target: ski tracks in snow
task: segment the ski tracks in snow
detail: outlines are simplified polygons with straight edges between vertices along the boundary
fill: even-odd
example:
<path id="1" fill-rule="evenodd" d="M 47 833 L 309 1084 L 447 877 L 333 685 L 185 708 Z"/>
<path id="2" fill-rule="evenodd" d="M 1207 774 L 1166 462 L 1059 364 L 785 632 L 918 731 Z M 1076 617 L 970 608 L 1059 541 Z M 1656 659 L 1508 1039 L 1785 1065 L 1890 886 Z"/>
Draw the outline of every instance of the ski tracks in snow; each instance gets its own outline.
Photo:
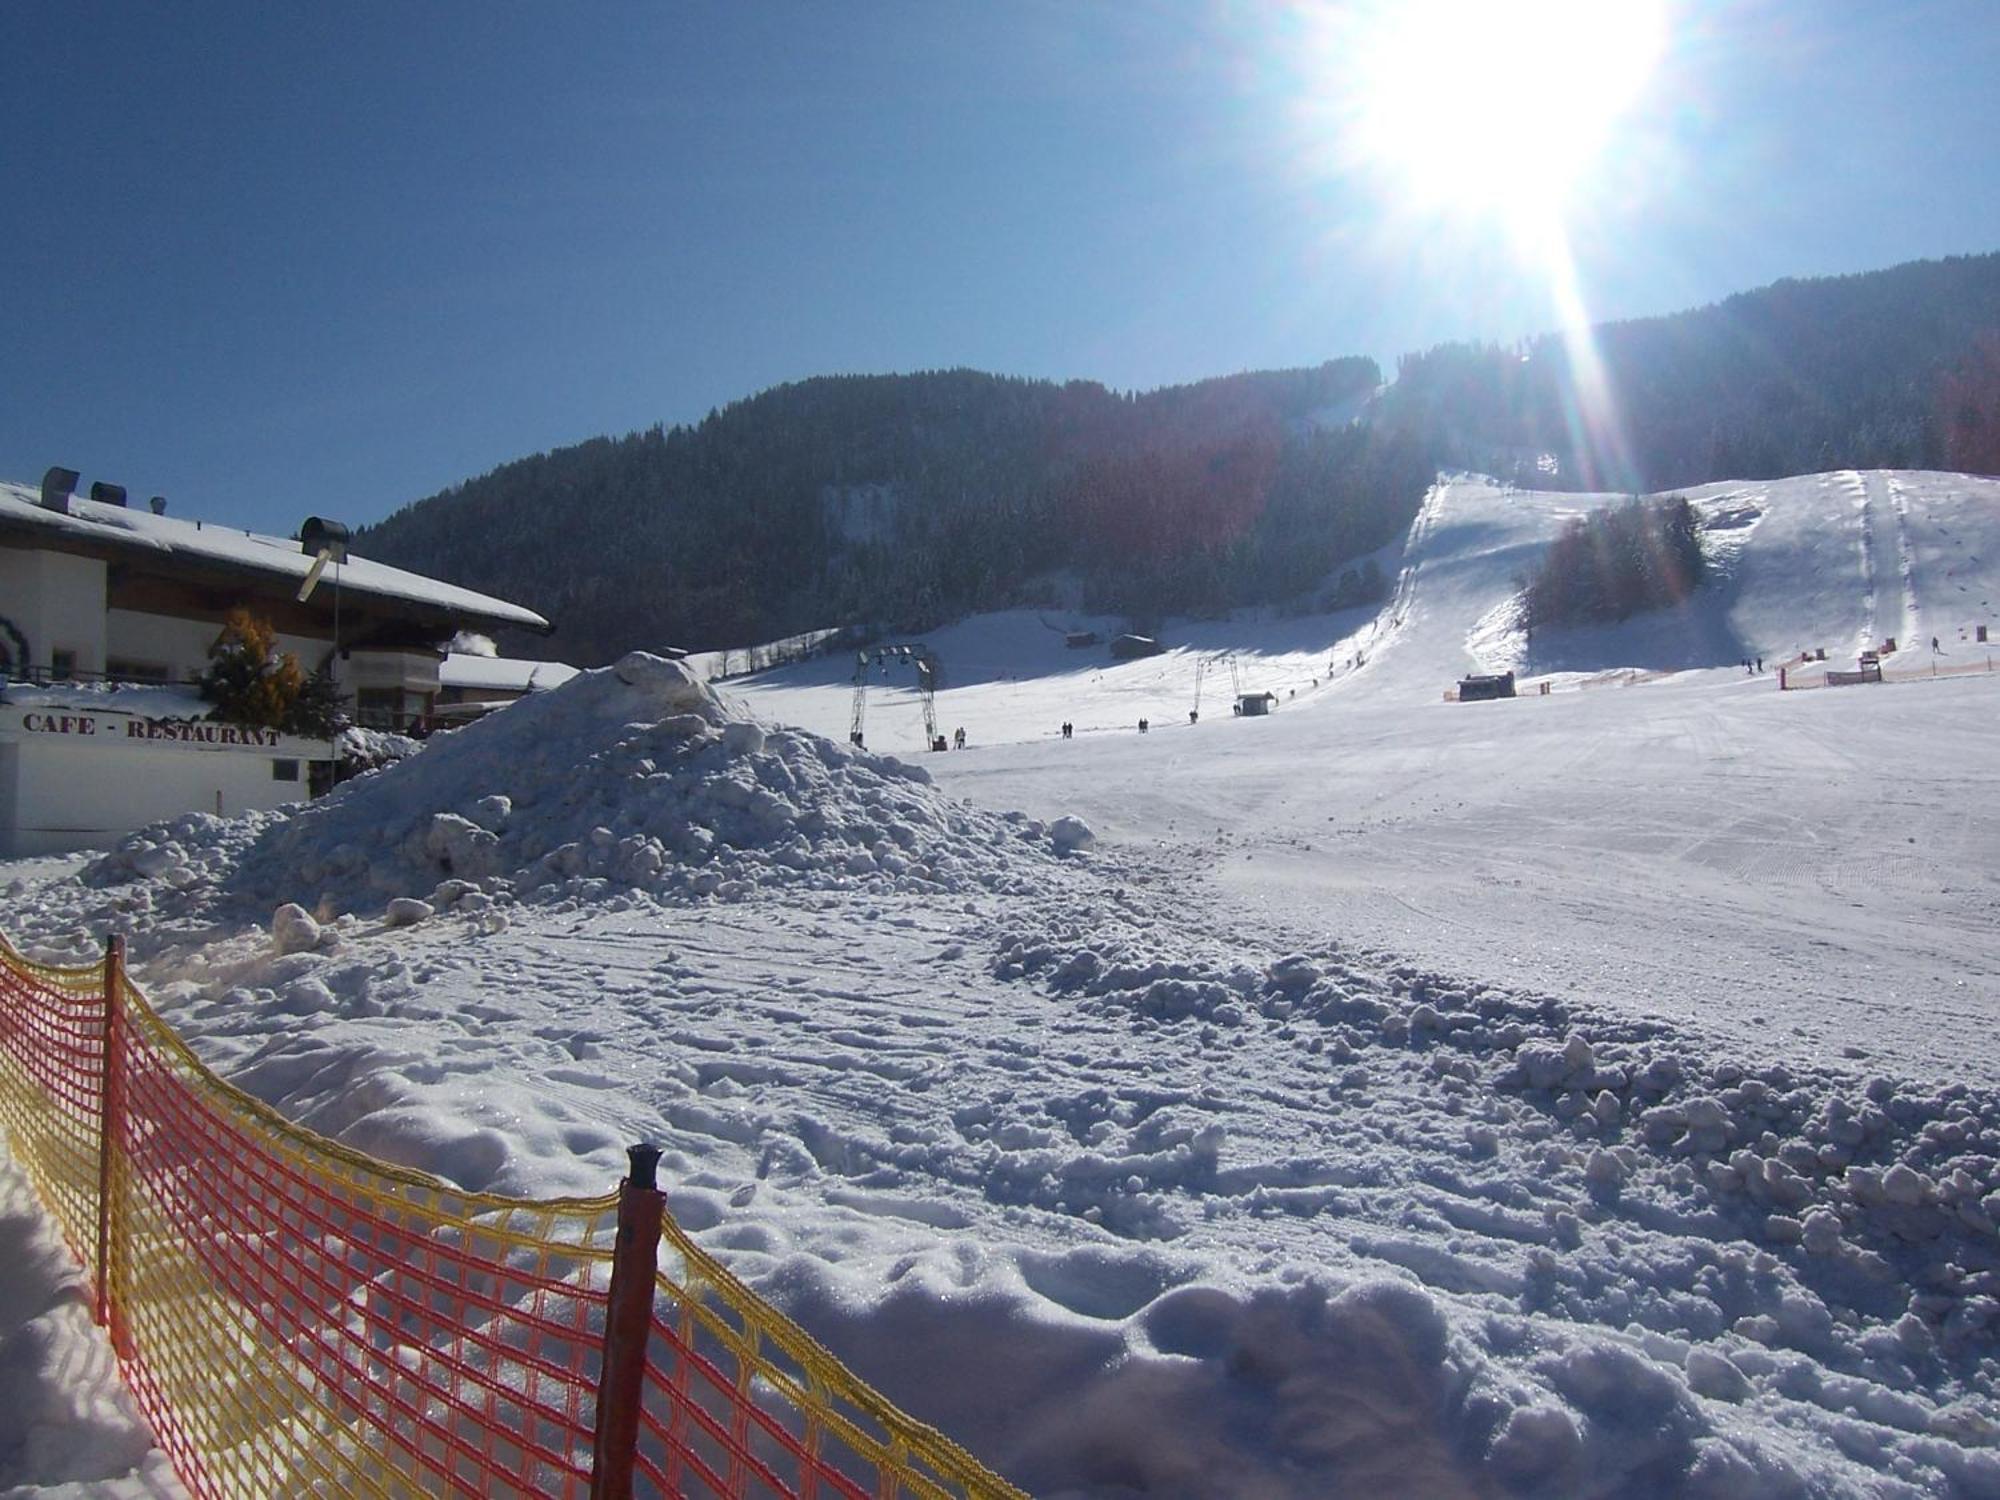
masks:
<path id="1" fill-rule="evenodd" d="M 1848 470 L 1833 476 L 1835 482 L 1848 494 L 1857 524 L 1856 537 L 1862 593 L 1860 604 L 1861 619 L 1856 640 L 1856 652 L 1871 650 L 1882 640 L 1878 605 L 1879 589 L 1875 542 L 1874 498 L 1868 484 L 1858 471 Z"/>
<path id="2" fill-rule="evenodd" d="M 1859 472 L 1849 470 L 1832 477 L 1850 495 L 1857 522 L 1857 546 L 1862 587 L 1861 614 L 1857 651 L 1874 650 L 1891 637 L 1905 650 L 1926 639 L 1906 490 L 1892 475 L 1882 471 Z M 1889 547 L 1893 546 L 1894 583 L 1889 582 L 1884 564 Z M 1892 587 L 1895 595 L 1894 614 L 1885 595 Z M 1884 540 L 1885 529 L 1894 541 Z"/>
<path id="3" fill-rule="evenodd" d="M 1866 476 L 1869 487 L 1885 502 L 1893 519 L 1898 587 L 1902 599 L 1898 641 L 1904 649 L 1913 649 L 1928 640 L 1924 625 L 1924 612 L 1918 585 L 1916 555 L 1911 533 L 1907 489 L 1897 477 L 1887 472 L 1873 471 Z"/>

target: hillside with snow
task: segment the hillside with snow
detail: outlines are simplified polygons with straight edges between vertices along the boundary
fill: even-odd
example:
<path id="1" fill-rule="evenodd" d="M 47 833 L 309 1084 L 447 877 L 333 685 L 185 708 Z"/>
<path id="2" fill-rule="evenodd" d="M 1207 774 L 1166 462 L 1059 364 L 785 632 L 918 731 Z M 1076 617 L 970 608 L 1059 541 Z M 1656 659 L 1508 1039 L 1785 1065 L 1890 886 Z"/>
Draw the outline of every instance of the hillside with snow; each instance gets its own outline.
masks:
<path id="1" fill-rule="evenodd" d="M 0 868 L 0 922 L 42 955 L 83 954 L 106 928 L 130 933 L 136 974 L 203 1058 L 300 1121 L 360 1148 L 496 1192 L 601 1191 L 620 1175 L 625 1141 L 660 1140 L 675 1214 L 708 1247 L 890 1396 L 1038 1496 L 1093 1497 L 1945 1495 L 2000 1495 L 2000 944 L 1999 678 L 1974 638 L 2000 627 L 2000 481 L 1887 471 L 1701 488 L 1712 577 L 1680 610 L 1528 640 L 1511 614 L 1516 584 L 1568 517 L 1603 500 L 1451 478 L 1379 563 L 1397 586 L 1380 610 L 1173 625 L 1163 655 L 1126 663 L 1064 645 L 1064 631 L 1120 623 L 1026 612 L 971 620 L 924 638 L 944 667 L 936 714 L 969 748 L 926 755 L 913 683 L 871 665 L 864 750 L 847 745 L 854 659 L 823 658 L 717 688 L 642 655 L 533 696 L 307 808 L 230 822 L 190 815 L 94 861 Z M 1894 635 L 1900 681 L 1780 694 L 1774 670 L 1824 646 L 1807 679 Z M 1523 698 L 1446 702 L 1461 673 L 1516 670 Z M 1269 717 L 1233 717 L 1234 690 L 1278 696 Z M 58 1379 L 64 1341 L 23 1339 Z"/>
<path id="2" fill-rule="evenodd" d="M 1983 623 L 2000 646 L 2000 480 L 1905 471 L 1849 472 L 1764 482 L 1709 485 L 1686 491 L 1703 515 L 1713 577 L 1687 607 L 1529 643 L 1512 615 L 1519 582 L 1566 522 L 1623 497 L 1521 490 L 1471 475 L 1433 489 L 1405 540 L 1375 559 L 1398 583 L 1388 608 L 1291 618 L 1250 611 L 1227 620 L 1174 622 L 1161 657 L 1113 663 L 1102 648 L 1066 649 L 1064 632 L 1083 628 L 1107 638 L 1124 627 L 1113 618 L 1026 611 L 983 617 L 916 638 L 936 651 L 948 689 L 937 706 L 945 730 L 964 725 L 974 746 L 1051 739 L 1066 718 L 1080 735 L 1185 725 L 1192 707 L 1208 722 L 1230 713 L 1231 666 L 1244 692 L 1270 691 L 1306 709 L 1436 701 L 1464 673 L 1508 670 L 1561 688 L 1655 672 L 1740 671 L 1742 659 L 1762 657 L 1770 668 L 1808 648 L 1850 668 L 1858 651 L 1892 637 L 1927 666 L 1934 634 L 1945 666 L 1983 661 L 1974 632 Z M 728 688 L 756 710 L 844 739 L 852 697 L 853 657 L 835 655 L 734 682 Z M 877 667 L 868 692 L 868 743 L 901 754 L 924 750 L 913 676 Z"/>

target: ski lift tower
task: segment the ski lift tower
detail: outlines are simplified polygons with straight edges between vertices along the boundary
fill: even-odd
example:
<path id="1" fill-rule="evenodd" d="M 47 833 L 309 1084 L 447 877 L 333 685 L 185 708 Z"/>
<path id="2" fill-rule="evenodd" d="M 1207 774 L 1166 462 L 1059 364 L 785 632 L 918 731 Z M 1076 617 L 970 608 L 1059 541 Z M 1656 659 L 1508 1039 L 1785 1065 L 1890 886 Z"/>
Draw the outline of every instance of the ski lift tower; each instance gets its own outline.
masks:
<path id="1" fill-rule="evenodd" d="M 935 708 L 935 695 L 941 675 L 937 656 L 923 644 L 897 644 L 857 652 L 850 720 L 850 742 L 857 748 L 863 748 L 867 690 L 871 665 L 879 668 L 885 678 L 892 665 L 905 662 L 914 667 L 924 723 L 926 749 L 935 751 L 945 749 L 945 743 L 938 732 Z"/>
<path id="2" fill-rule="evenodd" d="M 1211 670 L 1227 665 L 1231 674 L 1232 685 L 1235 685 L 1237 669 L 1233 653 L 1224 652 L 1209 656 L 1197 657 L 1195 668 L 1194 695 L 1190 722 L 1198 722 L 1205 679 Z"/>

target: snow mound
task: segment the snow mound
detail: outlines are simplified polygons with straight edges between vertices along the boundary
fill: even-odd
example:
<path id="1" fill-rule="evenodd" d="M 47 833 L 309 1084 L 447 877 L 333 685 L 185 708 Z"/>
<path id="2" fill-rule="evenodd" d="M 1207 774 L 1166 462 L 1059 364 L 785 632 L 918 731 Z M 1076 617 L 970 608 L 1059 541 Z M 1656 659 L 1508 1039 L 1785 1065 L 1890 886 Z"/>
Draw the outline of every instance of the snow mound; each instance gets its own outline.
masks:
<path id="1" fill-rule="evenodd" d="M 335 742 L 336 756 L 351 767 L 377 769 L 416 754 L 423 748 L 422 742 L 403 734 L 371 729 L 356 725 L 342 730 Z"/>
<path id="2" fill-rule="evenodd" d="M 924 770 L 793 730 L 767 729 L 722 699 L 681 663 L 637 652 L 460 730 L 434 736 L 423 753 L 351 782 L 314 805 L 228 822 L 194 814 L 143 830 L 85 870 L 85 883 L 100 887 L 146 880 L 183 896 L 179 903 L 155 893 L 155 913 L 171 915 L 219 895 L 254 901 L 260 916 L 291 902 L 325 921 L 342 912 L 382 912 L 395 923 L 409 923 L 419 899 L 435 910 L 485 911 L 494 900 L 739 899 L 760 886 L 804 884 L 843 890 L 870 883 L 932 893 L 1029 888 L 1045 862 L 1078 846 L 1034 821 L 978 811 L 938 793 Z"/>

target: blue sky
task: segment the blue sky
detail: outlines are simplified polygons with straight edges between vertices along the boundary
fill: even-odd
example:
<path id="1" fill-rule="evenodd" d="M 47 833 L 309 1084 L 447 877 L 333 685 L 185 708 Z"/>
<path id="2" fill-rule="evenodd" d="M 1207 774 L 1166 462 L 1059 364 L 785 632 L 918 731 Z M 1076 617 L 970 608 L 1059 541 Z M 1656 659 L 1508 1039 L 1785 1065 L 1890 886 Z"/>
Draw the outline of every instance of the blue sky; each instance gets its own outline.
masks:
<path id="1" fill-rule="evenodd" d="M 1492 224 L 1427 221 L 1317 136 L 1342 85 L 1308 39 L 1323 12 L 1350 19 L 1375 4 L 676 4 L 94 5 L 6 6 L 0 38 L 9 73 L 0 174 L 14 222 L 0 249 L 9 356 L 0 396 L 0 476 L 33 483 L 52 461 L 170 500 L 177 512 L 285 533 L 312 512 L 360 523 L 514 457 L 605 433 L 689 420 L 769 385 L 816 374 L 958 366 L 1139 388 L 1364 352 L 1381 358 L 1458 337 L 1513 338 L 1554 324 L 1545 275 Z M 2000 5 L 1839 0 L 1669 1 L 1669 46 L 1568 222 L 1584 303 L 1599 318 L 1672 311 L 1772 281 L 2000 247 Z M 1497 75 L 1477 109 L 1516 108 L 1520 80 Z"/>

